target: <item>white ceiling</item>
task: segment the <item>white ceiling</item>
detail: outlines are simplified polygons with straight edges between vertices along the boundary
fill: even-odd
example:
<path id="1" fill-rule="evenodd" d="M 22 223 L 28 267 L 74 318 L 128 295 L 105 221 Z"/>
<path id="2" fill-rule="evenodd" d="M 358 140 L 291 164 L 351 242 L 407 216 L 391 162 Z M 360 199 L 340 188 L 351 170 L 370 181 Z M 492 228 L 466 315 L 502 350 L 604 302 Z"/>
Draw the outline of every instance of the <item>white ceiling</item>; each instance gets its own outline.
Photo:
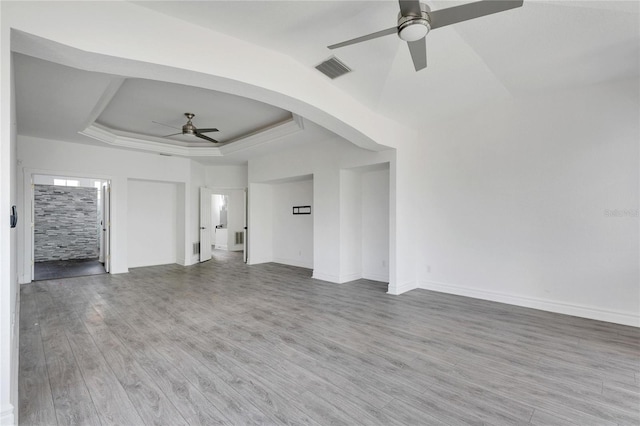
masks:
<path id="1" fill-rule="evenodd" d="M 227 142 L 258 131 L 291 118 L 291 113 L 263 103 L 224 93 L 189 86 L 142 79 L 127 79 L 120 88 L 104 110 L 98 117 L 97 123 L 115 130 L 160 137 L 179 132 L 187 120 L 183 113 L 190 112 L 195 114 L 193 124 L 198 128 L 218 128 L 219 132 L 207 133 L 207 135 L 221 142 Z M 192 141 L 193 137 L 189 135 L 175 135 L 172 139 L 187 141 Z M 153 121 L 165 124 L 157 124 Z"/>
<path id="2" fill-rule="evenodd" d="M 352 72 L 333 81 L 335 85 L 376 112 L 417 129 L 439 120 L 509 98 L 530 96 L 625 78 L 638 78 L 640 62 L 640 3 L 636 1 L 526 1 L 523 7 L 432 31 L 427 37 L 428 68 L 415 72 L 405 43 L 393 35 L 332 51 L 326 49 L 327 45 L 394 26 L 398 11 L 398 1 L 374 1 L 152 1 L 134 2 L 145 8 L 283 53 L 311 68 L 333 54 L 352 68 Z M 155 121 L 179 128 L 185 121 L 184 112 L 196 113 L 194 124 L 198 127 L 217 127 L 221 131 L 210 136 L 226 142 L 291 118 L 290 112 L 249 99 L 198 88 L 83 71 L 15 53 L 18 134 L 86 143 L 100 143 L 78 133 L 94 123 L 118 131 L 153 139 L 174 132 Z M 330 133 L 308 122 L 300 135 L 279 140 L 275 145 L 261 146 L 226 156 L 199 160 L 206 162 L 242 162 L 273 149 L 319 140 Z M 463 3 L 459 1 L 427 2 L 433 10 Z M 194 139 L 187 136 L 177 136 L 174 141 L 184 144 Z"/>
<path id="3" fill-rule="evenodd" d="M 150 150 L 165 153 L 163 146 L 206 148 L 213 146 L 210 142 L 187 135 L 164 136 L 175 133 L 186 123 L 185 111 L 196 114 L 192 122 L 199 128 L 217 127 L 219 132 L 206 134 L 221 142 L 233 142 L 225 146 L 232 152 L 211 156 L 190 156 L 203 163 L 244 163 L 253 156 L 264 155 L 274 149 L 282 149 L 307 143 L 315 143 L 334 134 L 307 121 L 299 131 L 274 131 L 280 125 L 292 122 L 292 114 L 279 108 L 246 98 L 205 89 L 144 79 L 125 79 L 119 76 L 85 71 L 17 53 L 14 54 L 18 134 L 27 136 L 99 145 L 105 143 L 81 133 L 96 124 L 114 136 L 123 135 L 154 143 Z M 238 148 L 238 144 L 249 139 L 248 147 Z M 265 141 L 255 140 L 264 134 Z"/>
<path id="4" fill-rule="evenodd" d="M 263 1 L 213 2 L 191 1 L 145 1 L 136 3 L 147 8 L 284 53 L 311 67 L 317 65 L 333 53 L 355 71 L 335 80 L 336 85 L 375 110 L 402 123 L 415 127 L 502 99 L 598 83 L 611 79 L 638 77 L 640 61 L 639 1 L 543 1 L 525 0 L 524 7 L 434 30 L 427 37 L 427 68 L 419 72 L 414 71 L 406 44 L 393 35 L 332 51 L 326 49 L 327 45 L 395 26 L 398 12 L 398 1 L 374 1 Z M 460 1 L 435 1 L 426 3 L 434 10 L 465 3 Z"/>
<path id="5" fill-rule="evenodd" d="M 87 139 L 77 133 L 86 127 L 89 114 L 95 106 L 97 101 L 107 89 L 114 77 L 107 74 L 91 73 L 20 54 L 14 53 L 15 83 L 18 134 L 43 138 L 47 138 L 77 142 L 83 142 Z"/>

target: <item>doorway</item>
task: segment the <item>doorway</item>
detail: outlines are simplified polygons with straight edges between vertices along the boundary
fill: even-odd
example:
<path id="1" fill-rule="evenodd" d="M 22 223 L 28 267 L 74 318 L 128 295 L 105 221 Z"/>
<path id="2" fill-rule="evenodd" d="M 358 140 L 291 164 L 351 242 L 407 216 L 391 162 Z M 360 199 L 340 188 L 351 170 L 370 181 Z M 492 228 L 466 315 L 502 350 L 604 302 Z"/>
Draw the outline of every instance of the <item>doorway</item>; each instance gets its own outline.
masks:
<path id="1" fill-rule="evenodd" d="M 110 186 L 108 181 L 100 179 L 45 175 L 32 175 L 32 268 L 31 275 L 33 280 L 44 280 L 102 274 L 109 272 L 110 250 L 109 244 L 110 218 Z"/>
<path id="2" fill-rule="evenodd" d="M 230 252 L 238 253 L 246 260 L 246 189 L 219 189 L 201 188 L 200 231 L 200 262 L 211 259 L 213 253 Z"/>

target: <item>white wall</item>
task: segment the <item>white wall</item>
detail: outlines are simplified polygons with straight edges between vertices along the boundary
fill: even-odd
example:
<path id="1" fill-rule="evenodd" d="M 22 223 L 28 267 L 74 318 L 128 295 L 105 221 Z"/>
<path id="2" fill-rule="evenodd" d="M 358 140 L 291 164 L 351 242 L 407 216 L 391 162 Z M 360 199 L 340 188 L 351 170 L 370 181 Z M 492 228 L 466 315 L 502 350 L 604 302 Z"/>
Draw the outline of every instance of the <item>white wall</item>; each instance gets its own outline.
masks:
<path id="1" fill-rule="evenodd" d="M 247 263 L 251 265 L 273 261 L 273 195 L 272 184 L 249 183 L 249 206 L 248 219 L 249 223 L 248 230 L 248 256 Z"/>
<path id="2" fill-rule="evenodd" d="M 185 254 L 186 264 L 194 264 L 199 262 L 200 253 L 194 253 L 193 247 L 193 243 L 200 242 L 200 188 L 206 186 L 206 166 L 192 161 L 186 160 L 190 165 L 190 174 L 189 172 L 190 185 L 185 185 L 185 191 L 191 197 L 192 203 L 192 208 L 189 213 L 184 216 L 189 218 L 187 226 L 185 230 L 185 246 L 184 250 Z M 178 252 L 178 259 L 180 257 Z"/>
<path id="3" fill-rule="evenodd" d="M 178 242 L 177 235 L 179 224 L 177 213 L 177 184 L 134 180 L 129 180 L 128 191 L 128 268 L 176 263 Z"/>
<path id="4" fill-rule="evenodd" d="M 361 194 L 362 206 L 361 224 L 362 228 L 362 278 L 385 282 L 389 282 L 389 184 L 389 170 L 387 166 L 384 170 L 365 171 L 361 174 L 362 184 L 362 190 Z"/>
<path id="5" fill-rule="evenodd" d="M 489 106 L 430 130 L 421 157 L 424 161 L 415 191 L 415 208 L 421 212 L 423 225 L 419 231 L 419 278 L 421 287 L 628 324 L 640 325 L 639 225 L 637 213 L 639 205 L 639 147 L 640 133 L 638 117 L 640 106 L 638 80 L 631 80 Z M 607 210 L 629 211 L 622 217 L 607 216 Z"/>
<path id="6" fill-rule="evenodd" d="M 111 221 L 112 225 L 111 240 L 111 267 L 113 273 L 127 272 L 129 262 L 128 249 L 129 183 L 130 179 L 178 183 L 177 194 L 177 215 L 180 221 L 177 236 L 180 246 L 176 253 L 178 262 L 185 264 L 195 263 L 192 254 L 192 244 L 199 240 L 198 228 L 199 198 L 192 195 L 198 191 L 198 184 L 204 182 L 204 169 L 185 158 L 163 156 L 91 145 L 87 145 L 19 136 L 17 157 L 21 163 L 19 170 L 19 204 L 25 212 L 30 212 L 31 206 L 28 182 L 32 174 L 50 174 L 70 176 L 87 176 L 111 180 Z M 21 236 L 18 249 L 21 254 L 20 270 L 22 282 L 30 282 L 30 259 L 31 247 L 30 230 L 22 221 Z"/>
<path id="7" fill-rule="evenodd" d="M 342 226 L 342 220 L 348 220 L 341 213 L 342 182 L 344 176 L 340 171 L 375 164 L 395 162 L 395 151 L 371 152 L 355 147 L 338 136 L 312 145 L 279 152 L 249 161 L 249 181 L 252 188 L 258 182 L 270 182 L 289 179 L 298 176 L 313 175 L 313 270 L 313 276 L 318 279 L 339 283 L 351 280 L 354 275 L 349 275 L 354 265 L 360 265 L 355 268 L 361 270 L 361 263 L 358 254 L 344 252 L 349 246 L 359 251 L 361 247 L 361 239 L 357 239 L 357 243 L 353 243 L 353 232 L 359 232 L 360 227 L 358 222 L 357 230 L 352 226 Z M 267 222 L 265 216 L 269 212 L 258 207 L 259 201 L 253 198 L 258 192 L 262 200 L 263 191 L 250 191 L 249 207 L 252 213 L 249 219 L 249 263 L 259 263 L 273 258 L 266 253 L 272 253 L 271 247 L 263 238 L 271 238 L 272 235 L 262 234 L 257 224 Z M 395 278 L 390 276 L 390 286 Z M 345 213 L 349 212 L 349 208 L 345 208 Z M 391 255 L 389 261 L 393 264 Z"/>
<path id="8" fill-rule="evenodd" d="M 235 232 L 244 232 L 245 220 L 245 209 L 244 204 L 245 194 L 245 190 L 236 189 L 228 191 L 228 202 L 227 221 L 228 239 L 227 246 L 229 251 L 239 251 L 243 250 L 244 244 L 235 244 Z"/>
<path id="9" fill-rule="evenodd" d="M 359 172 L 352 170 L 340 170 L 340 203 L 338 207 L 340 212 L 340 222 L 335 225 L 340 227 L 340 238 L 339 242 L 340 262 L 340 282 L 347 282 L 362 278 L 362 180 Z"/>
<path id="10" fill-rule="evenodd" d="M 228 189 L 233 188 L 238 189 L 247 187 L 248 180 L 248 170 L 247 165 L 211 165 L 205 167 L 205 175 L 206 185 L 211 188 Z"/>
<path id="11" fill-rule="evenodd" d="M 272 244 L 273 262 L 313 269 L 313 179 L 306 179 L 299 181 L 277 183 L 272 185 Z M 308 215 L 292 215 L 292 206 L 311 206 L 312 214 Z"/>
<path id="12" fill-rule="evenodd" d="M 340 171 L 340 225 L 341 229 L 340 250 L 340 283 L 364 278 L 385 282 L 389 282 L 389 230 L 390 226 L 389 217 L 389 171 L 388 164 L 360 167 Z"/>
<path id="13" fill-rule="evenodd" d="M 0 229 L 0 425 L 18 423 L 18 362 L 19 340 L 19 307 L 20 299 L 17 273 L 17 251 L 18 229 L 9 227 L 10 206 L 18 204 L 16 159 L 17 139 L 16 132 L 17 128 L 14 86 L 14 69 L 11 59 L 9 29 L 3 26 L 0 35 L 0 92 L 2 101 L 0 105 L 0 187 Z M 24 210 L 18 208 L 19 224 L 25 220 Z"/>

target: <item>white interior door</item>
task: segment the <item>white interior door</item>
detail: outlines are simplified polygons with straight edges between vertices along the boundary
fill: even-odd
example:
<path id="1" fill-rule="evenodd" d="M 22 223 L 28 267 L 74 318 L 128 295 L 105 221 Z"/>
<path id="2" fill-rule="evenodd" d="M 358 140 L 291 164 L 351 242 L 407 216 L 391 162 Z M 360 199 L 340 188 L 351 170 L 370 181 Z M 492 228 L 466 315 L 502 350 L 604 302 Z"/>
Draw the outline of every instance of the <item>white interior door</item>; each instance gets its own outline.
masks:
<path id="1" fill-rule="evenodd" d="M 30 264 L 31 272 L 31 281 L 33 281 L 35 274 L 35 188 L 33 180 L 33 176 L 31 176 L 31 198 L 30 227 L 31 249 L 31 260 Z"/>
<path id="2" fill-rule="evenodd" d="M 212 197 L 212 190 L 208 188 L 202 187 L 200 190 L 200 263 L 211 259 L 212 255 L 211 244 L 212 246 L 211 235 Z"/>
<path id="3" fill-rule="evenodd" d="M 246 188 L 244 191 L 244 216 L 243 218 L 244 222 L 243 227 L 244 231 L 243 246 L 243 258 L 245 264 L 248 258 L 248 240 L 247 242 L 248 234 L 247 222 L 248 210 L 248 192 Z"/>
<path id="4" fill-rule="evenodd" d="M 110 253 L 110 194 L 110 183 L 108 182 L 102 186 L 102 242 L 104 266 L 106 272 L 110 273 L 110 262 L 111 258 Z"/>
<path id="5" fill-rule="evenodd" d="M 103 264 L 105 263 L 105 249 L 104 244 L 105 230 L 105 217 L 104 213 L 105 209 L 104 206 L 105 192 L 104 187 L 104 183 L 102 183 L 99 189 L 99 207 L 100 211 L 99 236 L 99 262 Z"/>

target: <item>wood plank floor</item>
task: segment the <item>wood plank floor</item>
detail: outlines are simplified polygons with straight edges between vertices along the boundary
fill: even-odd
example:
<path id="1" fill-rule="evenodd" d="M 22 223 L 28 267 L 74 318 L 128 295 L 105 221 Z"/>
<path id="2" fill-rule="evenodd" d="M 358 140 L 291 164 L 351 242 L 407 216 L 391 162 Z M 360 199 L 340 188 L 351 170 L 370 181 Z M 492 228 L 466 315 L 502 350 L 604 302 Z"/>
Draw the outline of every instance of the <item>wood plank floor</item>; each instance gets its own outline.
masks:
<path id="1" fill-rule="evenodd" d="M 364 280 L 338 285 L 311 279 L 309 270 L 274 264 L 246 266 L 236 254 L 216 252 L 214 260 L 190 267 L 174 265 L 134 269 L 128 274 L 95 276 L 38 282 L 22 286 L 20 330 L 20 423 L 26 425 L 164 425 L 327 424 L 431 425 L 486 424 L 509 425 L 640 425 L 640 333 L 638 329 L 428 291 L 418 290 L 399 296 L 385 295 L 386 285 Z"/>

